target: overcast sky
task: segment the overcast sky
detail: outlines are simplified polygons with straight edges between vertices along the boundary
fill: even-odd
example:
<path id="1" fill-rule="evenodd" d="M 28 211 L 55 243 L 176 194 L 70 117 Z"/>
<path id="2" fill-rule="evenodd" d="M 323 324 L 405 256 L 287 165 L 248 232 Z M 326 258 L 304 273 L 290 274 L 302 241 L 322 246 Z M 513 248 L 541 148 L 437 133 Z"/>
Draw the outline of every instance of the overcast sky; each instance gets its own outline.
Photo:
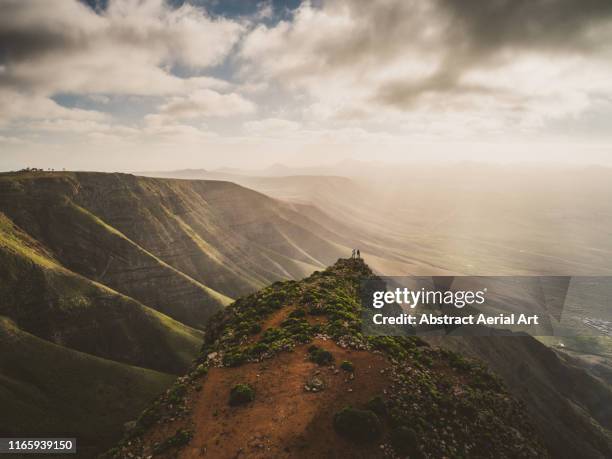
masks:
<path id="1" fill-rule="evenodd" d="M 0 0 L 0 170 L 29 166 L 105 170 L 151 170 L 223 166 L 264 167 L 277 161 L 291 165 L 321 164 L 347 158 L 404 161 L 416 160 L 555 161 L 612 165 L 612 0 L 402 0 L 272 1 L 207 0 L 194 1 L 130 0 Z"/>

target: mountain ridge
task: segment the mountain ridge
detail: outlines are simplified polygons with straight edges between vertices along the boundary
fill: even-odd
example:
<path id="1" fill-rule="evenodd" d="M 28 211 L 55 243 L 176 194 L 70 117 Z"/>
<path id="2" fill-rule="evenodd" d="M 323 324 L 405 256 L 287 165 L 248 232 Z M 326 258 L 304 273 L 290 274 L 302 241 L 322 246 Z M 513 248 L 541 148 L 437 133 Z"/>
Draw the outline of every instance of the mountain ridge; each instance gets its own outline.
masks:
<path id="1" fill-rule="evenodd" d="M 360 331 L 361 310 L 358 295 L 360 280 L 374 275 L 361 259 L 342 259 L 332 266 L 300 281 L 278 282 L 254 294 L 241 298 L 215 316 L 207 328 L 201 354 L 191 370 L 142 414 L 132 432 L 107 457 L 119 458 L 149 456 L 189 458 L 206 454 L 222 458 L 243 454 L 252 457 L 385 457 L 403 455 L 414 457 L 467 454 L 471 451 L 487 451 L 488 456 L 546 457 L 546 453 L 530 425 L 523 406 L 511 398 L 500 381 L 479 364 L 464 359 L 452 352 L 432 347 L 417 337 L 363 336 Z M 242 391 L 248 396 L 235 404 L 234 391 Z"/>

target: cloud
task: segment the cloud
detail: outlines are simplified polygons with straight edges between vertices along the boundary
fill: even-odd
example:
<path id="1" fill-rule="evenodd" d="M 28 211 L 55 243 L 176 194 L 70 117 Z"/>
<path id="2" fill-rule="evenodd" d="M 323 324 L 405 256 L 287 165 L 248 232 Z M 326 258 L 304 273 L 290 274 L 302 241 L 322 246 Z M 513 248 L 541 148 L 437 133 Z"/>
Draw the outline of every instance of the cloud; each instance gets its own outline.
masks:
<path id="1" fill-rule="evenodd" d="M 291 91 L 302 91 L 311 99 L 304 112 L 307 117 L 319 112 L 328 120 L 405 120 L 416 113 L 425 116 L 435 113 L 444 116 L 448 110 L 473 121 L 495 116 L 508 126 L 539 126 L 545 119 L 579 114 L 590 106 L 589 99 L 612 94 L 611 84 L 592 86 L 592 78 L 599 80 L 612 72 L 612 3 L 606 0 L 589 0 L 582 2 L 567 0 L 462 1 L 442 0 L 427 2 L 412 0 L 361 1 L 331 0 L 315 5 L 308 2 L 301 5 L 290 19 L 271 26 L 259 25 L 249 33 L 240 49 L 240 56 L 244 62 L 243 74 L 262 80 L 276 80 Z M 546 75 L 547 79 L 525 74 L 508 84 L 503 81 L 503 72 L 518 74 L 525 66 Z"/>
<path id="2" fill-rule="evenodd" d="M 315 0 L 281 12 L 276 2 L 264 1 L 247 16 L 213 16 L 202 6 L 211 2 L 162 0 L 112 0 L 95 10 L 78 0 L 0 0 L 0 135 L 5 149 L 20 138 L 40 142 L 40 151 L 45 151 L 45 139 L 59 150 L 71 144 L 75 151 L 152 151 L 159 143 L 159 155 L 185 148 L 194 154 L 228 146 L 250 153 L 302 151 L 302 146 L 316 146 L 317 151 L 391 151 L 407 155 L 409 143 L 498 142 L 519 138 L 527 140 L 546 135 L 556 139 L 593 133 L 610 139 L 607 123 L 612 109 L 612 3 L 608 0 L 376 0 Z"/>
<path id="3" fill-rule="evenodd" d="M 254 104 L 240 95 L 235 93 L 223 94 L 207 89 L 192 92 L 186 96 L 182 96 L 170 98 L 167 102 L 160 106 L 158 114 L 171 119 L 188 119 L 206 117 L 226 117 L 253 113 L 256 109 Z"/>
<path id="4" fill-rule="evenodd" d="M 206 68 L 220 63 L 238 40 L 244 28 L 241 24 L 224 18 L 213 19 L 200 9 L 187 3 L 175 9 L 160 0 L 111 0 L 107 9 L 97 13 L 76 0 L 50 0 L 43 2 L 32 0 L 7 0 L 2 2 L 0 18 L 0 51 L 5 69 L 0 75 L 0 86 L 32 91 L 52 92 L 139 94 L 166 94 L 187 89 L 186 78 L 178 78 L 169 71 L 172 66 L 179 65 L 194 69 Z"/>
<path id="5" fill-rule="evenodd" d="M 222 62 L 243 33 L 244 25 L 228 19 L 210 17 L 204 10 L 186 3 L 176 9 L 162 0 L 111 0 L 106 9 L 96 12 L 77 0 L 3 0 L 0 5 L 0 100 L 3 107 L 0 124 L 14 120 L 54 118 L 63 119 L 99 119 L 106 116 L 99 112 L 61 106 L 51 98 L 58 93 L 87 96 L 89 100 L 105 106 L 110 100 L 109 95 L 135 95 L 149 97 L 176 97 L 193 93 L 197 97 L 208 90 L 228 90 L 232 84 L 220 79 L 202 75 L 201 71 Z M 222 97 L 231 107 L 228 111 L 244 108 L 249 103 L 232 96 Z M 180 66 L 186 76 L 178 76 L 172 69 Z M 224 110 L 216 106 L 217 114 Z"/>
<path id="6" fill-rule="evenodd" d="M 64 107 L 47 97 L 34 94 L 24 94 L 13 91 L 0 89 L 0 123 L 0 127 L 4 124 L 16 119 L 39 119 L 60 118 L 74 120 L 89 120 L 98 121 L 106 119 L 109 116 L 99 111 Z"/>
<path id="7" fill-rule="evenodd" d="M 246 132 L 252 135 L 273 137 L 286 135 L 295 133 L 300 128 L 300 124 L 289 120 L 274 118 L 265 119 L 245 122 L 243 126 Z"/>

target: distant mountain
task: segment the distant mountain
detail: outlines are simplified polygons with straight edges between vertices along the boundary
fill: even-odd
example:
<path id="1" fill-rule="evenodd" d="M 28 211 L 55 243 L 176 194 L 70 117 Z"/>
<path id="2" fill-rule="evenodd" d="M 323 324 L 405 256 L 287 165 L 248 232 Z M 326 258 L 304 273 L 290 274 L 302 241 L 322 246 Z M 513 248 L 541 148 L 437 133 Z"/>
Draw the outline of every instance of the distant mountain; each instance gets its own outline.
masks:
<path id="1" fill-rule="evenodd" d="M 201 356 L 191 370 L 144 412 L 122 443 L 108 453 L 108 457 L 119 458 L 156 456 L 181 458 L 208 456 L 216 458 L 249 457 L 311 458 L 316 457 L 368 458 L 381 457 L 457 457 L 475 454 L 485 457 L 546 457 L 546 452 L 531 424 L 524 407 L 510 396 L 498 379 L 480 365 L 451 352 L 433 348 L 416 337 L 365 337 L 360 333 L 361 309 L 358 293 L 361 279 L 373 275 L 361 260 L 339 260 L 334 266 L 298 282 L 276 283 L 257 293 L 241 299 L 216 316 L 207 329 Z"/>

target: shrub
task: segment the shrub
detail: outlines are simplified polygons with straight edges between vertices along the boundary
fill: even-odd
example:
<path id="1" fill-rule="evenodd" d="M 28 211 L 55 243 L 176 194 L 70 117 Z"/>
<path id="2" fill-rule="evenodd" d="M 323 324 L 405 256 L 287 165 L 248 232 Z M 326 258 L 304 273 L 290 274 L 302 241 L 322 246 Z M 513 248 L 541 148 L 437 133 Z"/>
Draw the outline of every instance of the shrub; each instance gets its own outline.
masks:
<path id="1" fill-rule="evenodd" d="M 343 370 L 347 372 L 354 372 L 354 368 L 355 368 L 353 363 L 349 361 L 345 360 L 340 364 L 340 368 Z"/>
<path id="2" fill-rule="evenodd" d="M 290 319 L 291 318 L 301 318 L 305 317 L 306 314 L 304 310 L 302 309 L 297 309 L 293 311 L 289 314 Z"/>
<path id="3" fill-rule="evenodd" d="M 391 431 L 391 444 L 396 452 L 402 456 L 416 457 L 420 457 L 422 456 L 418 448 L 418 440 L 415 431 L 405 426 L 398 426 Z"/>
<path id="4" fill-rule="evenodd" d="M 178 447 L 186 445 L 191 440 L 193 436 L 193 432 L 183 429 L 178 429 L 174 435 L 168 438 L 154 448 L 154 452 L 157 454 L 161 453 L 173 447 Z"/>
<path id="5" fill-rule="evenodd" d="M 232 367 L 240 366 L 242 364 L 247 361 L 247 356 L 237 349 L 233 349 L 223 356 L 223 363 L 225 366 Z"/>
<path id="6" fill-rule="evenodd" d="M 192 376 L 195 378 L 200 377 L 206 375 L 208 371 L 208 367 L 203 364 L 200 364 L 196 366 L 196 367 L 192 372 Z"/>
<path id="7" fill-rule="evenodd" d="M 151 426 L 158 421 L 161 416 L 161 412 L 160 410 L 161 406 L 159 400 L 156 400 L 152 405 L 143 411 L 140 415 L 137 420 L 137 428 L 131 433 L 134 435 L 138 435 L 135 433 L 137 429 L 139 435 L 145 429 Z"/>
<path id="8" fill-rule="evenodd" d="M 309 310 L 308 308 L 308 312 L 310 315 L 317 316 L 322 315 L 326 313 L 326 307 L 322 304 L 318 303 L 310 306 Z"/>
<path id="9" fill-rule="evenodd" d="M 348 439 L 357 443 L 364 442 L 371 442 L 380 438 L 382 431 L 382 426 L 380 421 L 374 411 L 357 409 L 350 407 L 346 407 L 334 416 L 334 427 L 337 432 Z"/>
<path id="10" fill-rule="evenodd" d="M 261 332 L 262 328 L 260 324 L 258 323 L 252 323 L 249 327 L 249 331 L 248 329 L 249 334 L 254 335 L 260 332 Z"/>
<path id="11" fill-rule="evenodd" d="M 269 344 L 286 337 L 288 334 L 286 331 L 279 328 L 268 328 L 263 334 L 260 340 L 261 342 Z"/>
<path id="12" fill-rule="evenodd" d="M 314 345 L 311 345 L 308 350 L 310 360 L 322 366 L 324 365 L 328 365 L 332 363 L 334 359 L 332 354 L 328 351 L 320 348 Z"/>
<path id="13" fill-rule="evenodd" d="M 181 402 L 184 398 L 187 392 L 187 389 L 185 385 L 180 383 L 175 383 L 173 387 L 169 390 L 168 397 L 168 402 L 173 404 L 177 404 Z"/>
<path id="14" fill-rule="evenodd" d="M 265 353 L 268 352 L 269 348 L 268 344 L 264 343 L 256 343 L 251 349 L 251 354 L 256 355 L 260 355 Z"/>
<path id="15" fill-rule="evenodd" d="M 236 406 L 245 404 L 250 402 L 255 399 L 255 391 L 249 384 L 241 383 L 233 387 L 230 392 L 229 403 L 232 406 Z"/>
<path id="16" fill-rule="evenodd" d="M 366 405 L 367 408 L 375 413 L 380 416 L 386 415 L 387 409 L 384 401 L 381 396 L 376 396 L 369 401 Z"/>

